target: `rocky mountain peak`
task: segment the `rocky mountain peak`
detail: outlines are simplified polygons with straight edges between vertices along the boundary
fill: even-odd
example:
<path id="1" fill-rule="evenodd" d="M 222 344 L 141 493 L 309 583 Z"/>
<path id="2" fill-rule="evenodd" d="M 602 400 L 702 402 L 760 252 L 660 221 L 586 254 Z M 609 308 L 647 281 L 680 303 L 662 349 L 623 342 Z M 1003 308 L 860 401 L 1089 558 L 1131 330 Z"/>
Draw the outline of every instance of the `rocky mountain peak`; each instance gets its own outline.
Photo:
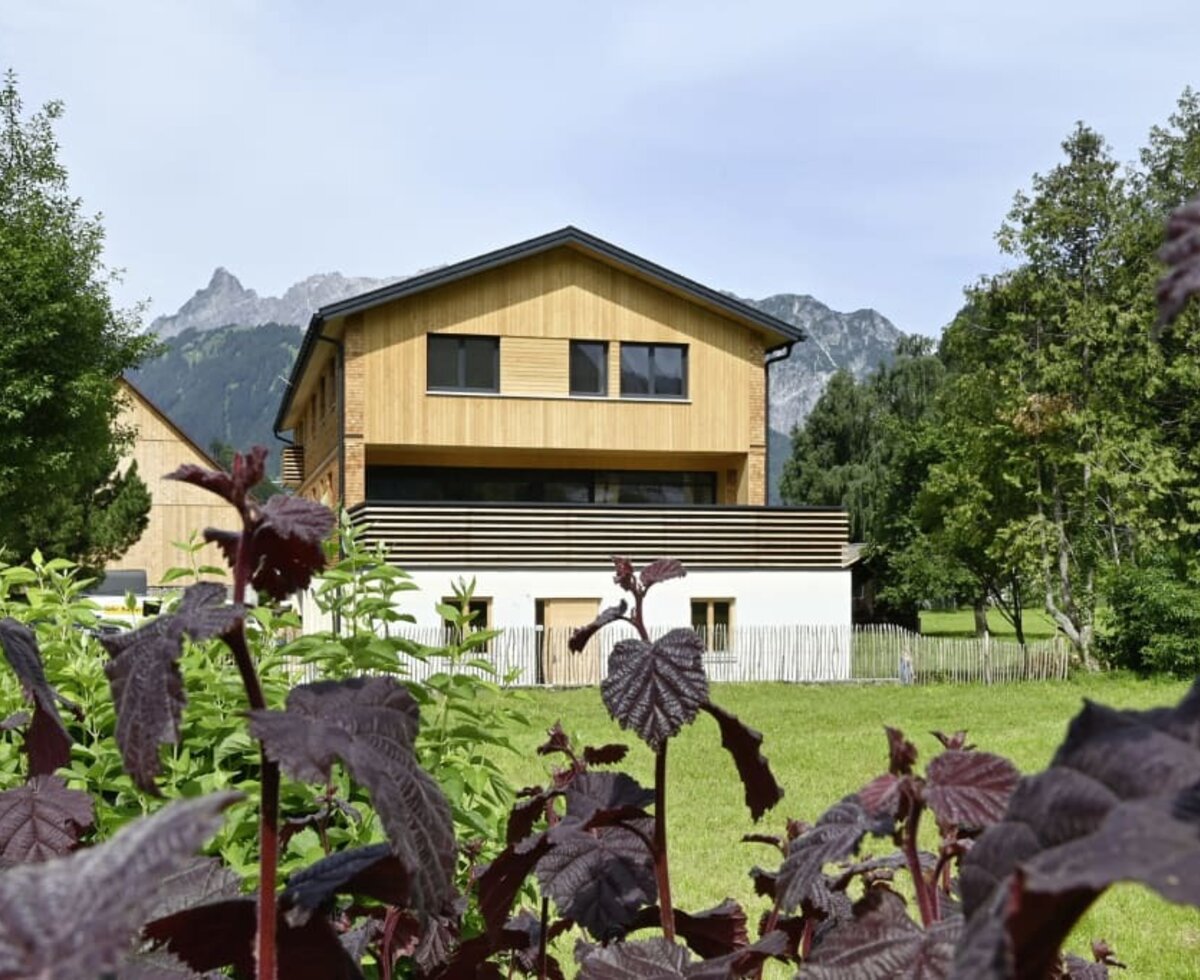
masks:
<path id="1" fill-rule="evenodd" d="M 249 327 L 270 323 L 285 325 L 306 326 L 313 313 L 321 307 L 345 298 L 388 285 L 402 277 L 378 279 L 366 277 L 348 277 L 336 272 L 312 275 L 288 288 L 282 297 L 260 296 L 255 290 L 244 288 L 238 277 L 220 265 L 214 272 L 207 286 L 197 292 L 173 315 L 156 317 L 150 328 L 163 337 L 175 336 L 190 328 L 210 330 L 229 325 Z"/>

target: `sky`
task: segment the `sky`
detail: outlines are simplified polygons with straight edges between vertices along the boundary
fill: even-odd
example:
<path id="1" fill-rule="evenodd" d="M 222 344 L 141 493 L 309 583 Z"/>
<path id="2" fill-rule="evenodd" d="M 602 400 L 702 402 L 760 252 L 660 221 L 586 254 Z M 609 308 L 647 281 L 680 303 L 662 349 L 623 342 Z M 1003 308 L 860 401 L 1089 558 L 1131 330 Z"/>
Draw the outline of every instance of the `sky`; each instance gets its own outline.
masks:
<path id="1" fill-rule="evenodd" d="M 1080 119 L 1106 135 L 1118 160 L 1134 161 L 1152 125 L 1164 124 L 1185 86 L 1200 86 L 1200 31 L 1195 0 L 943 2 L 654 2 L 310 2 L 306 0 L 0 0 L 0 69 L 15 69 L 27 110 L 55 98 L 67 105 L 57 130 L 72 189 L 105 224 L 107 264 L 124 272 L 113 294 L 122 307 L 145 303 L 145 318 L 176 311 L 222 265 L 262 295 L 276 295 L 313 272 L 394 277 L 466 258 L 571 224 L 709 286 L 756 299 L 782 292 L 809 293 L 836 310 L 875 307 L 903 330 L 936 336 L 960 306 L 963 287 L 1006 266 L 993 238 L 1017 191 L 1058 161 L 1062 140 Z"/>

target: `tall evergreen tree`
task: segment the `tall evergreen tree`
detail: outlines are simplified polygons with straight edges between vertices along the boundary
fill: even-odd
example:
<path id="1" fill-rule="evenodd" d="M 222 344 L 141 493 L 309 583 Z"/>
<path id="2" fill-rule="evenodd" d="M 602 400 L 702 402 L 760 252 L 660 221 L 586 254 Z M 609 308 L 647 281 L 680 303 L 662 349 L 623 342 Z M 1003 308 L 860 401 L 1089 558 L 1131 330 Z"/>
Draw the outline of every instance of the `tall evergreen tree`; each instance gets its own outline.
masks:
<path id="1" fill-rule="evenodd" d="M 21 560 L 36 548 L 96 567 L 127 549 L 143 532 L 150 495 L 135 470 L 116 475 L 121 452 L 132 436 L 118 428 L 118 378 L 151 350 L 153 341 L 138 333 L 136 318 L 114 308 L 108 291 L 112 278 L 102 263 L 103 230 L 98 220 L 84 215 L 80 200 L 71 196 L 52 127 L 63 109 L 54 101 L 26 118 L 14 73 L 7 72 L 0 87 L 0 541 L 6 561 Z"/>

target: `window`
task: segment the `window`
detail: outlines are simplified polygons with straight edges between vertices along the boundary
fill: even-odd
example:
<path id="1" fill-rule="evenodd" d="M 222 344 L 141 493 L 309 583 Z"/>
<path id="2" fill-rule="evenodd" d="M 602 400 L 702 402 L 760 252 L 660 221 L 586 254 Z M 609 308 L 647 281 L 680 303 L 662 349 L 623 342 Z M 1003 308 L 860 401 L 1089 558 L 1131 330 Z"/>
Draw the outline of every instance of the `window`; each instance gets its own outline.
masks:
<path id="1" fill-rule="evenodd" d="M 462 613 L 468 617 L 468 623 L 464 626 L 443 614 L 443 624 L 444 642 L 448 645 L 458 645 L 462 643 L 465 635 L 490 628 L 490 616 L 491 600 L 487 598 L 472 598 L 465 603 L 461 597 L 451 596 L 442 599 L 442 604 Z M 485 647 L 478 652 L 487 652 Z"/>
<path id="2" fill-rule="evenodd" d="M 433 391 L 470 391 L 497 392 L 499 388 L 499 340 L 495 337 L 460 336 L 432 334 L 427 337 L 427 389 Z"/>
<path id="3" fill-rule="evenodd" d="M 709 651 L 724 652 L 731 650 L 730 635 L 734 599 L 692 599 L 691 604 L 691 617 L 693 629 L 700 635 Z"/>
<path id="4" fill-rule="evenodd" d="M 607 362 L 608 358 L 608 346 L 607 342 L 589 341 L 571 341 L 569 359 L 570 386 L 569 391 L 572 396 L 607 396 L 608 392 Z"/>
<path id="5" fill-rule="evenodd" d="M 686 398 L 688 394 L 687 375 L 687 347 L 683 345 L 657 344 L 636 344 L 622 343 L 620 348 L 621 398 Z"/>

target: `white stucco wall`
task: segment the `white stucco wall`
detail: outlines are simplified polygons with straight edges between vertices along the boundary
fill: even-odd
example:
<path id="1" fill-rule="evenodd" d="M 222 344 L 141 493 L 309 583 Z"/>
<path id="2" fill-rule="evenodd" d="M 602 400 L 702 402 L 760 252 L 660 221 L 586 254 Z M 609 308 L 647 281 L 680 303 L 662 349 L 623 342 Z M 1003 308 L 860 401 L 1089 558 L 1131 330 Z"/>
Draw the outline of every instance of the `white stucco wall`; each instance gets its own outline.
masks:
<path id="1" fill-rule="evenodd" d="M 738 626 L 828 625 L 849 626 L 851 621 L 850 571 L 834 570 L 804 571 L 704 570 L 690 573 L 684 578 L 659 584 L 652 589 L 644 607 L 647 628 L 689 626 L 691 599 L 734 599 L 734 622 Z M 474 570 L 477 597 L 491 599 L 492 627 L 534 626 L 538 599 L 569 598 L 599 598 L 601 608 L 616 604 L 624 596 L 609 571 L 483 570 Z M 416 571 L 410 573 L 420 591 L 402 596 L 402 609 L 416 617 L 418 626 L 440 626 L 435 604 L 452 593 L 452 584 L 459 575 L 448 571 Z"/>

